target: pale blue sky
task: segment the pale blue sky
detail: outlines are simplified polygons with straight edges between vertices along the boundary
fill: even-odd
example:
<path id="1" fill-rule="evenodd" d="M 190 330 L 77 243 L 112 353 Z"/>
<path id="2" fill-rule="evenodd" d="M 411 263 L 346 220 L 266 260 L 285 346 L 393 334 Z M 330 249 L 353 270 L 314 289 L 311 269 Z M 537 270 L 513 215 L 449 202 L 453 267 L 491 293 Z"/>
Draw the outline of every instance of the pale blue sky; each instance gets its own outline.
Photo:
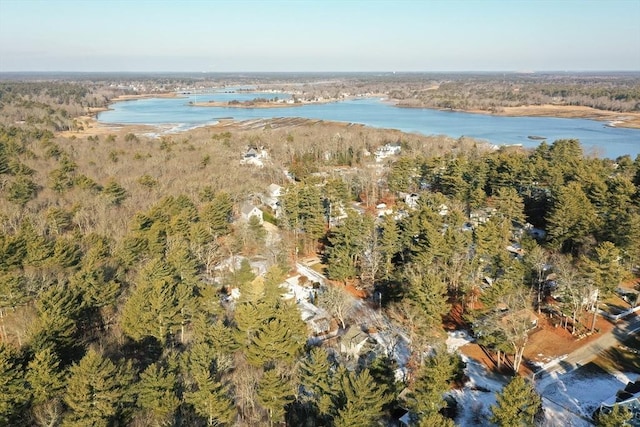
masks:
<path id="1" fill-rule="evenodd" d="M 479 0 L 311 1 L 99 0 L 0 0 L 0 71 L 376 71 L 447 71 L 640 70 L 640 0 Z"/>

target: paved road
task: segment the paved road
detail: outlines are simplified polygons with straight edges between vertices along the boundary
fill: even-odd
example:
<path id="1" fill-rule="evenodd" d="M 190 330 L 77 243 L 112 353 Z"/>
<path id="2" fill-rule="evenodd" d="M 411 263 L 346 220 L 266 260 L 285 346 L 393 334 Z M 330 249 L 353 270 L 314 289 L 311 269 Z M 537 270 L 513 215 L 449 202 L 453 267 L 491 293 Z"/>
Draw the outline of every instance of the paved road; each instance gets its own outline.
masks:
<path id="1" fill-rule="evenodd" d="M 300 263 L 296 263 L 296 267 L 299 273 L 303 274 L 312 281 L 316 281 L 322 284 L 326 284 L 326 278 L 321 274 L 317 272 L 311 268 L 305 265 Z"/>
<path id="2" fill-rule="evenodd" d="M 577 349 L 571 353 L 565 358 L 552 366 L 550 366 L 543 371 L 547 374 L 560 374 L 572 371 L 590 362 L 594 359 L 602 352 L 621 343 L 630 336 L 640 330 L 640 316 L 632 314 L 626 319 L 619 321 L 614 328 L 597 339 L 586 345 Z M 539 371 L 535 376 L 539 376 L 544 373 Z"/>
<path id="3" fill-rule="evenodd" d="M 574 370 L 590 362 L 594 359 L 602 352 L 612 347 L 619 345 L 627 338 L 640 330 L 640 316 L 635 315 L 631 315 L 626 319 L 622 320 L 609 332 L 604 334 L 594 341 L 570 353 L 567 357 L 555 364 L 535 373 L 536 387 L 546 405 L 562 408 L 568 414 L 572 414 L 576 419 L 565 425 L 585 425 L 589 426 L 593 425 L 593 420 L 581 413 L 576 408 L 561 404 L 550 399 L 547 391 L 555 388 L 561 386 L 561 376 Z"/>

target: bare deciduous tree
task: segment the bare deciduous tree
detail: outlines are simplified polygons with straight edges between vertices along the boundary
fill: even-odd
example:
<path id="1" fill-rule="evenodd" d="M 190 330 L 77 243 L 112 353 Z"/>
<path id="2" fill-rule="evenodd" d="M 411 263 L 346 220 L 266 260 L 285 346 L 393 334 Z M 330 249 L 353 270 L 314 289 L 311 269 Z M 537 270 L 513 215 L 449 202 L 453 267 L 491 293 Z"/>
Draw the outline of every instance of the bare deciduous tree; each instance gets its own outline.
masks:
<path id="1" fill-rule="evenodd" d="M 328 312 L 339 321 L 342 329 L 346 329 L 346 324 L 350 315 L 355 309 L 356 302 L 355 298 L 348 293 L 344 288 L 337 285 L 329 285 L 324 292 L 318 295 L 317 301 L 319 306 Z"/>

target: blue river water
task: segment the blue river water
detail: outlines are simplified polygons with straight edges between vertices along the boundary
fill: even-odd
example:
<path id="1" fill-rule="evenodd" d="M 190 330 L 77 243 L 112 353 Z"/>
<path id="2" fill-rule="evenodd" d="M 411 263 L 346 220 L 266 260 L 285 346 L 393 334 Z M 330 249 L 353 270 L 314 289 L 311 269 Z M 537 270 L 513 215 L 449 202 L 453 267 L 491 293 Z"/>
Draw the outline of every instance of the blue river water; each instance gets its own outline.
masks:
<path id="1" fill-rule="evenodd" d="M 207 94 L 192 94 L 176 98 L 152 98 L 118 102 L 111 105 L 109 110 L 97 115 L 100 122 L 111 124 L 144 124 L 161 126 L 178 131 L 215 123 L 222 118 L 231 118 L 238 121 L 264 118 L 295 117 L 361 124 L 377 128 L 387 128 L 427 135 L 446 135 L 456 138 L 463 136 L 479 139 L 498 145 L 518 144 L 527 147 L 536 147 L 542 140 L 531 140 L 529 136 L 544 137 L 549 144 L 558 139 L 574 138 L 580 140 L 585 153 L 603 157 L 614 158 L 627 154 L 634 158 L 640 154 L 640 130 L 608 126 L 606 122 L 592 120 L 537 117 L 510 117 L 426 109 L 399 108 L 376 98 L 364 98 L 328 103 L 306 104 L 299 106 L 276 108 L 252 108 L 196 107 L 189 103 L 194 102 L 249 100 L 257 97 L 268 98 L 289 98 L 288 94 L 251 92 L 220 92 Z"/>

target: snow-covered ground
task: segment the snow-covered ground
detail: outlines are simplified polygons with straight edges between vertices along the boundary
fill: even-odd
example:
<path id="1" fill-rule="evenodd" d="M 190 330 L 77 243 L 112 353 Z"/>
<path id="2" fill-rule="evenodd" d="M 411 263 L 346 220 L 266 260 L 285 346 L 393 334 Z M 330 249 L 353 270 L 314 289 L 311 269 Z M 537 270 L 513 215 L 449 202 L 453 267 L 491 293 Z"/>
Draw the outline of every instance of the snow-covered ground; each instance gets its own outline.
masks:
<path id="1" fill-rule="evenodd" d="M 552 375 L 548 378 L 542 378 L 536 385 L 538 392 L 543 396 L 545 407 L 549 406 L 550 412 L 564 416 L 572 423 L 552 424 L 547 425 L 586 426 L 592 425 L 586 420 L 590 419 L 594 411 L 599 407 L 600 403 L 612 397 L 630 381 L 634 381 L 638 374 L 631 373 L 607 373 L 600 370 L 584 367 L 556 377 Z"/>
<path id="2" fill-rule="evenodd" d="M 487 371 L 483 365 L 463 355 L 463 359 L 466 364 L 465 372 L 469 379 L 462 390 L 455 389 L 448 394 L 455 399 L 458 405 L 458 415 L 456 419 L 456 425 L 464 427 L 491 425 L 488 420 L 490 416 L 490 406 L 496 403 L 495 395 L 504 387 L 505 380 Z"/>
<path id="3" fill-rule="evenodd" d="M 588 427 L 593 425 L 590 421 L 593 411 L 604 401 L 612 397 L 630 381 L 637 379 L 638 373 L 622 373 L 610 374 L 597 369 L 582 368 L 560 375 L 555 373 L 539 378 L 535 384 L 537 390 L 543 398 L 544 418 L 542 425 L 546 427 Z M 489 426 L 490 406 L 496 403 L 495 394 L 500 391 L 509 379 L 489 372 L 483 365 L 463 355 L 466 366 L 465 372 L 469 379 L 462 390 L 453 390 L 448 394 L 458 402 L 458 414 L 455 424 L 462 427 Z M 460 330 L 450 334 L 447 343 L 450 351 L 454 351 L 473 339 Z"/>

